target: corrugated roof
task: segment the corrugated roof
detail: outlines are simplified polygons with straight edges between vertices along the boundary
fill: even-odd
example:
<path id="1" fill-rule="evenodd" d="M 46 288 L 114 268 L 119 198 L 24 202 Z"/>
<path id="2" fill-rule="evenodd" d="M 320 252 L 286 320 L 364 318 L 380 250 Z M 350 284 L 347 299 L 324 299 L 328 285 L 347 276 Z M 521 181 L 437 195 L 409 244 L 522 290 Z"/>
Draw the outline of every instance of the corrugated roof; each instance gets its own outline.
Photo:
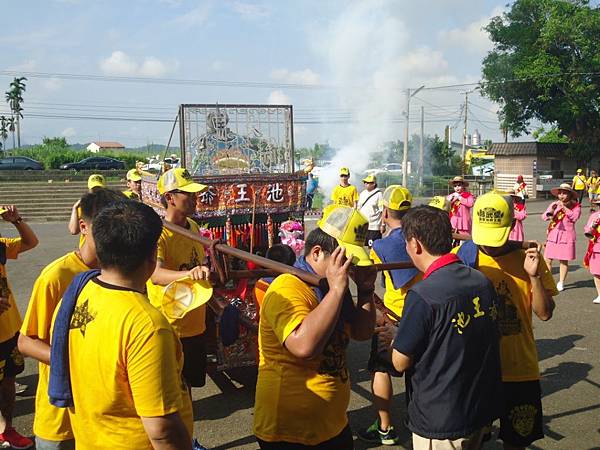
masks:
<path id="1" fill-rule="evenodd" d="M 114 141 L 96 141 L 89 143 L 91 144 L 95 144 L 100 147 L 103 148 L 124 148 L 126 147 L 122 144 L 118 142 Z"/>
<path id="2" fill-rule="evenodd" d="M 528 142 L 513 142 L 509 143 L 492 143 L 492 144 L 488 153 L 491 154 L 505 156 L 563 156 L 568 148 L 568 144 L 562 143 L 550 143 Z"/>

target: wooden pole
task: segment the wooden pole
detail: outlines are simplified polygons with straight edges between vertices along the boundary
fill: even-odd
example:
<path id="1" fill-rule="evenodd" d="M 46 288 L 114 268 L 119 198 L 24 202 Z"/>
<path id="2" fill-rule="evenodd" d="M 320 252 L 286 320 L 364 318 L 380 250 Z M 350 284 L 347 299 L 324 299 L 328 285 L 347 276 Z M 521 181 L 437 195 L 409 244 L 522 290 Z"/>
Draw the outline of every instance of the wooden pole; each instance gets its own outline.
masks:
<path id="1" fill-rule="evenodd" d="M 249 278 L 258 278 L 265 276 L 288 273 L 296 276 L 308 284 L 315 286 L 324 286 L 325 280 L 316 275 L 294 267 L 253 254 L 203 237 L 184 228 L 167 221 L 163 220 L 164 227 L 171 231 L 180 234 L 205 246 L 210 247 L 214 245 L 215 250 L 224 254 L 238 258 L 246 261 L 250 261 L 267 270 L 247 271 L 230 271 L 232 279 Z M 374 264 L 375 269 L 379 271 L 412 268 L 416 267 L 410 262 L 398 262 L 392 263 Z M 537 241 L 510 241 L 516 247 L 526 249 L 540 246 Z M 453 234 L 453 238 L 464 240 L 469 235 Z"/>

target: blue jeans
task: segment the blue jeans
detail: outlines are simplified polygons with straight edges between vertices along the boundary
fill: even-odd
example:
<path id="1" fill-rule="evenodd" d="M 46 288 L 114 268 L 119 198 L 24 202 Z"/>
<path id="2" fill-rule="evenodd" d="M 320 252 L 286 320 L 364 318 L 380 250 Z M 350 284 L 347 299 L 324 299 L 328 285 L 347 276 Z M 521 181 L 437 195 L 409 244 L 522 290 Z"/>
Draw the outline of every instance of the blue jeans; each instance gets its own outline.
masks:
<path id="1" fill-rule="evenodd" d="M 36 450 L 75 450 L 75 441 L 74 439 L 63 441 L 53 441 L 42 439 L 36 436 L 35 438 Z"/>

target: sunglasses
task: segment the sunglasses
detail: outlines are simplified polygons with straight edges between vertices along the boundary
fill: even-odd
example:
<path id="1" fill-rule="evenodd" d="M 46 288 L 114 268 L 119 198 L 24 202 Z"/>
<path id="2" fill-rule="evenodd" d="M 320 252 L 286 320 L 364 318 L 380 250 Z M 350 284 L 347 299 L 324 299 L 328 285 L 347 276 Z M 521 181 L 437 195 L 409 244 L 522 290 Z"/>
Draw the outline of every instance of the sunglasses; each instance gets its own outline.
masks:
<path id="1" fill-rule="evenodd" d="M 349 177 L 349 175 L 341 174 L 340 177 L 345 178 Z"/>
<path id="2" fill-rule="evenodd" d="M 365 180 L 364 184 L 374 184 L 374 182 L 366 182 Z"/>

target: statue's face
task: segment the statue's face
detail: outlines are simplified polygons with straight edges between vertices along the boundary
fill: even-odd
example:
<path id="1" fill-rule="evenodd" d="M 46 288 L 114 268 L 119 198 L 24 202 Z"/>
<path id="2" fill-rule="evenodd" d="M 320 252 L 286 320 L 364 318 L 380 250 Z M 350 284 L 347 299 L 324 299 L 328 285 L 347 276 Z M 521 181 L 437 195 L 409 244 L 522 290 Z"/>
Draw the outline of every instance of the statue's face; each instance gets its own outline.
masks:
<path id="1" fill-rule="evenodd" d="M 228 118 L 225 112 L 217 112 L 211 119 L 213 128 L 216 129 L 223 129 L 227 126 Z"/>

